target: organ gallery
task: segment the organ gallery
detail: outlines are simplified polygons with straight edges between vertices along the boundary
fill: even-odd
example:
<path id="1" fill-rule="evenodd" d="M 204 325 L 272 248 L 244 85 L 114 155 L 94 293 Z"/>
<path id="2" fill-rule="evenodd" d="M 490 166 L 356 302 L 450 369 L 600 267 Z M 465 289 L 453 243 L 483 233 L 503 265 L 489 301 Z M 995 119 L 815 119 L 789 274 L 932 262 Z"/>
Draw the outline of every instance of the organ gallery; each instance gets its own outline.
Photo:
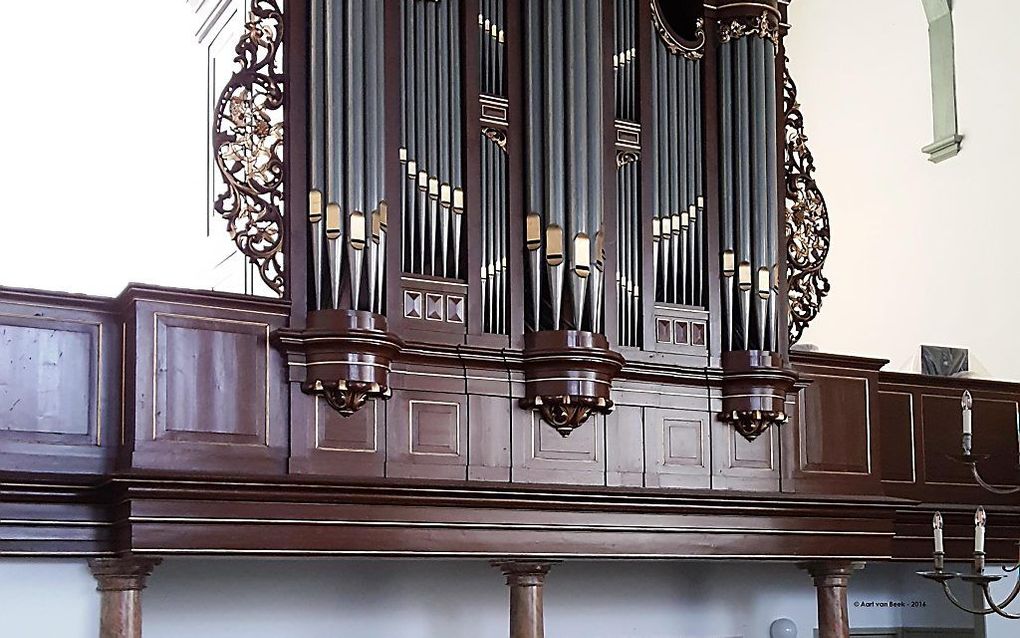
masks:
<path id="1" fill-rule="evenodd" d="M 810 149 L 811 104 L 800 105 L 783 41 L 791 26 L 785 0 L 386 0 L 249 0 L 230 80 L 219 89 L 209 137 L 220 184 L 214 203 L 222 225 L 269 294 L 258 296 L 133 284 L 116 298 L 0 288 L 0 322 L 7 352 L 0 361 L 0 386 L 18 405 L 0 417 L 0 554 L 89 557 L 103 594 L 104 636 L 138 636 L 145 576 L 169 556 L 358 556 L 489 561 L 509 588 L 511 637 L 543 637 L 542 587 L 561 561 L 596 559 L 796 562 L 817 589 L 820 637 L 849 637 L 846 586 L 866 563 L 934 560 L 918 586 L 938 595 L 955 577 L 981 584 L 985 562 L 1015 561 L 1019 516 L 1003 489 L 1016 484 L 1016 428 L 988 429 L 959 445 L 963 419 L 1016 422 L 1018 389 L 1009 383 L 884 371 L 885 360 L 796 349 L 805 329 L 824 308 L 830 220 Z M 980 552 L 973 547 L 977 507 L 982 517 Z"/>

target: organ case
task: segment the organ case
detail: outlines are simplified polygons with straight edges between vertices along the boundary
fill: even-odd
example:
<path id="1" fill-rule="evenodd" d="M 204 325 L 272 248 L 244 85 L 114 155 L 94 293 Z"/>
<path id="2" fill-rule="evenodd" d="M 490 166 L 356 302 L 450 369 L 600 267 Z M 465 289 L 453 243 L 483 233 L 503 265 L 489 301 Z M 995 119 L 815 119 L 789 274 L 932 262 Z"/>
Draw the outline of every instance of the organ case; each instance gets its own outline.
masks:
<path id="1" fill-rule="evenodd" d="M 545 445 L 532 424 L 544 422 L 564 438 L 590 421 L 595 429 L 646 419 L 662 401 L 663 387 L 643 390 L 652 400 L 629 399 L 632 409 L 613 416 L 613 388 L 632 379 L 671 373 L 711 424 L 729 424 L 749 442 L 786 419 L 785 405 L 796 378 L 787 362 L 783 214 L 782 76 L 781 12 L 776 2 L 661 3 L 657 0 L 575 0 L 511 3 L 504 0 L 404 0 L 394 3 L 316 0 L 310 6 L 305 101 L 307 169 L 290 173 L 290 230 L 303 236 L 290 244 L 289 263 L 301 262 L 304 279 L 288 279 L 294 322 L 274 336 L 290 355 L 292 383 L 348 416 L 397 392 L 399 401 L 372 409 L 384 430 L 417 432 L 415 424 L 440 418 L 445 460 L 471 475 L 468 450 L 489 450 L 498 477 L 509 474 L 511 441 L 521 436 L 537 455 Z M 434 400 L 450 408 L 415 413 L 405 406 Z M 592 444 L 574 451 L 605 466 Z"/>

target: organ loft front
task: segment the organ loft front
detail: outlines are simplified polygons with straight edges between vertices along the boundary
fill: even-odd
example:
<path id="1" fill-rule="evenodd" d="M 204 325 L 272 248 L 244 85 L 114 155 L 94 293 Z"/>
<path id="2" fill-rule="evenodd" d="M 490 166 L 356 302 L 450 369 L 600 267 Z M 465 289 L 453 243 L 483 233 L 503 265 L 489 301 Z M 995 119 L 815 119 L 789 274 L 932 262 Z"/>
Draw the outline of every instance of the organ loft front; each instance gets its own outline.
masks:
<path id="1" fill-rule="evenodd" d="M 811 104 L 800 104 L 784 41 L 791 25 L 788 0 L 245 0 L 228 76 L 214 87 L 209 139 L 215 174 L 214 227 L 226 232 L 263 295 L 132 284 L 112 298 L 13 288 L 0 288 L 0 389 L 17 406 L 0 413 L 0 555 L 88 557 L 102 594 L 102 636 L 140 636 L 144 580 L 163 560 L 179 556 L 453 558 L 490 563 L 509 588 L 509 636 L 544 637 L 543 600 L 561 563 L 599 559 L 785 562 L 801 567 L 804 587 L 817 590 L 817 636 L 850 637 L 847 588 L 867 564 L 915 560 L 935 564 L 916 585 L 938 597 L 957 575 L 944 561 L 970 560 L 975 508 L 983 505 L 981 563 L 1014 561 L 1020 514 L 1002 487 L 1015 484 L 1016 428 L 983 431 L 958 443 L 965 418 L 1016 421 L 1019 390 L 1014 384 L 883 370 L 888 361 L 796 348 L 831 290 L 824 268 L 830 245 L 829 217 L 810 149 Z M 987 576 L 960 569 L 973 585 Z"/>

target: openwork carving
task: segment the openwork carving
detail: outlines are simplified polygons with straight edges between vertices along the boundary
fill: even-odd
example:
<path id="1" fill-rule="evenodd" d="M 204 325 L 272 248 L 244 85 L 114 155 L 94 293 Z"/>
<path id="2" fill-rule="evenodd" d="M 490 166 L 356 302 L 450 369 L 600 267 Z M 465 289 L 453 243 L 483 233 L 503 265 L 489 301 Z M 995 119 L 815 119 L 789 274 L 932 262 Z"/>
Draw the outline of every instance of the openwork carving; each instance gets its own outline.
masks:
<path id="1" fill-rule="evenodd" d="M 780 34 L 778 21 L 767 12 L 763 12 L 758 18 L 742 18 L 719 22 L 719 37 L 722 42 L 727 42 L 739 39 L 746 36 L 755 36 L 770 40 L 778 47 Z"/>
<path id="2" fill-rule="evenodd" d="M 214 115 L 213 142 L 215 161 L 227 189 L 216 198 L 215 210 L 227 220 L 228 232 L 240 251 L 257 267 L 262 280 L 279 295 L 283 295 L 283 107 L 284 85 L 282 46 L 283 40 L 283 17 L 279 0 L 252 0 L 249 17 L 243 35 L 235 48 L 235 62 L 239 67 L 221 92 Z"/>
<path id="3" fill-rule="evenodd" d="M 495 128 L 487 127 L 483 127 L 482 132 L 488 139 L 496 144 L 506 153 L 508 140 L 505 131 Z"/>
<path id="4" fill-rule="evenodd" d="M 390 388 L 381 388 L 379 384 L 373 383 L 341 380 L 335 383 L 324 383 L 316 380 L 308 389 L 302 388 L 306 392 L 320 396 L 326 401 L 329 406 L 345 417 L 349 417 L 362 408 L 370 397 L 375 396 L 386 398 L 390 396 Z"/>
<path id="5" fill-rule="evenodd" d="M 830 247 L 830 230 L 826 203 L 813 177 L 815 167 L 812 154 L 807 146 L 808 138 L 804 132 L 803 118 L 797 99 L 797 88 L 787 71 L 784 75 L 784 95 L 786 134 L 786 192 L 787 276 L 789 292 L 789 334 L 791 346 L 800 339 L 804 330 L 818 314 L 823 298 L 830 292 L 830 284 L 822 272 Z"/>
<path id="6" fill-rule="evenodd" d="M 746 439 L 752 442 L 774 425 L 778 426 L 788 421 L 788 415 L 782 412 L 751 410 L 747 411 L 735 411 L 731 413 L 722 415 L 722 419 L 731 425 Z"/>
<path id="7" fill-rule="evenodd" d="M 400 338 L 389 332 L 385 317 L 368 311 L 342 310 L 318 310 L 308 312 L 307 325 L 304 329 L 279 329 L 272 337 L 286 354 L 288 365 L 303 368 L 305 377 L 301 380 L 301 389 L 304 393 L 319 397 L 340 414 L 347 417 L 361 409 L 369 399 L 387 400 L 391 395 L 389 376 L 392 362 L 405 345 Z"/>
<path id="8" fill-rule="evenodd" d="M 623 366 L 623 357 L 609 349 L 608 339 L 602 334 L 582 331 L 563 330 L 530 332 L 525 335 L 524 363 L 525 373 L 525 396 L 518 402 L 522 408 L 535 411 L 563 437 L 567 437 L 593 414 L 607 414 L 612 411 L 614 405 L 610 397 L 612 380 Z"/>
<path id="9" fill-rule="evenodd" d="M 681 55 L 692 60 L 698 60 L 703 58 L 706 38 L 704 30 L 704 18 L 698 18 L 696 25 L 696 39 L 693 47 L 687 46 L 677 38 L 666 24 L 660 13 L 657 0 L 651 0 L 650 4 L 653 25 L 663 43 L 670 52 L 675 55 Z"/>
<path id="10" fill-rule="evenodd" d="M 611 400 L 599 397 L 562 395 L 556 396 L 539 396 L 529 399 L 523 399 L 521 403 L 522 407 L 536 410 L 544 421 L 555 429 L 561 436 L 566 437 L 588 420 L 593 413 L 609 414 L 615 406 Z"/>

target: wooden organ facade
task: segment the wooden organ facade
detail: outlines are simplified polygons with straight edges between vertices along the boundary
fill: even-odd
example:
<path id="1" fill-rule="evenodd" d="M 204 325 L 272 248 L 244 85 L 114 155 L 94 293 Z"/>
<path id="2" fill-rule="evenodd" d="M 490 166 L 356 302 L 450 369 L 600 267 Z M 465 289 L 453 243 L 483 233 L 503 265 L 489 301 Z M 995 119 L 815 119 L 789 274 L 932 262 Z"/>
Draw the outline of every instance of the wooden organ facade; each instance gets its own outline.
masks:
<path id="1" fill-rule="evenodd" d="M 804 561 L 820 583 L 855 561 L 928 559 L 932 504 L 950 498 L 947 545 L 961 554 L 971 504 L 990 501 L 953 460 L 961 382 L 883 371 L 884 360 L 789 351 L 829 288 L 820 270 L 830 238 L 783 46 L 787 4 L 781 0 L 660 2 L 656 0 L 251 0 L 249 24 L 237 47 L 239 70 L 223 93 L 213 138 L 227 188 L 217 203 L 234 239 L 280 299 L 132 285 L 115 299 L 10 289 L 0 292 L 0 415 L 0 554 L 147 560 L 171 555 L 338 555 L 475 557 L 499 561 L 510 582 L 541 582 L 550 561 L 572 558 L 729 558 Z M 978 410 L 1002 427 L 978 439 L 989 450 L 1016 449 L 1020 386 L 967 380 Z M 1014 559 L 1020 512 L 1005 498 L 989 507 L 1000 523 L 988 541 L 990 559 Z M 1016 482 L 1006 466 L 998 480 Z"/>

